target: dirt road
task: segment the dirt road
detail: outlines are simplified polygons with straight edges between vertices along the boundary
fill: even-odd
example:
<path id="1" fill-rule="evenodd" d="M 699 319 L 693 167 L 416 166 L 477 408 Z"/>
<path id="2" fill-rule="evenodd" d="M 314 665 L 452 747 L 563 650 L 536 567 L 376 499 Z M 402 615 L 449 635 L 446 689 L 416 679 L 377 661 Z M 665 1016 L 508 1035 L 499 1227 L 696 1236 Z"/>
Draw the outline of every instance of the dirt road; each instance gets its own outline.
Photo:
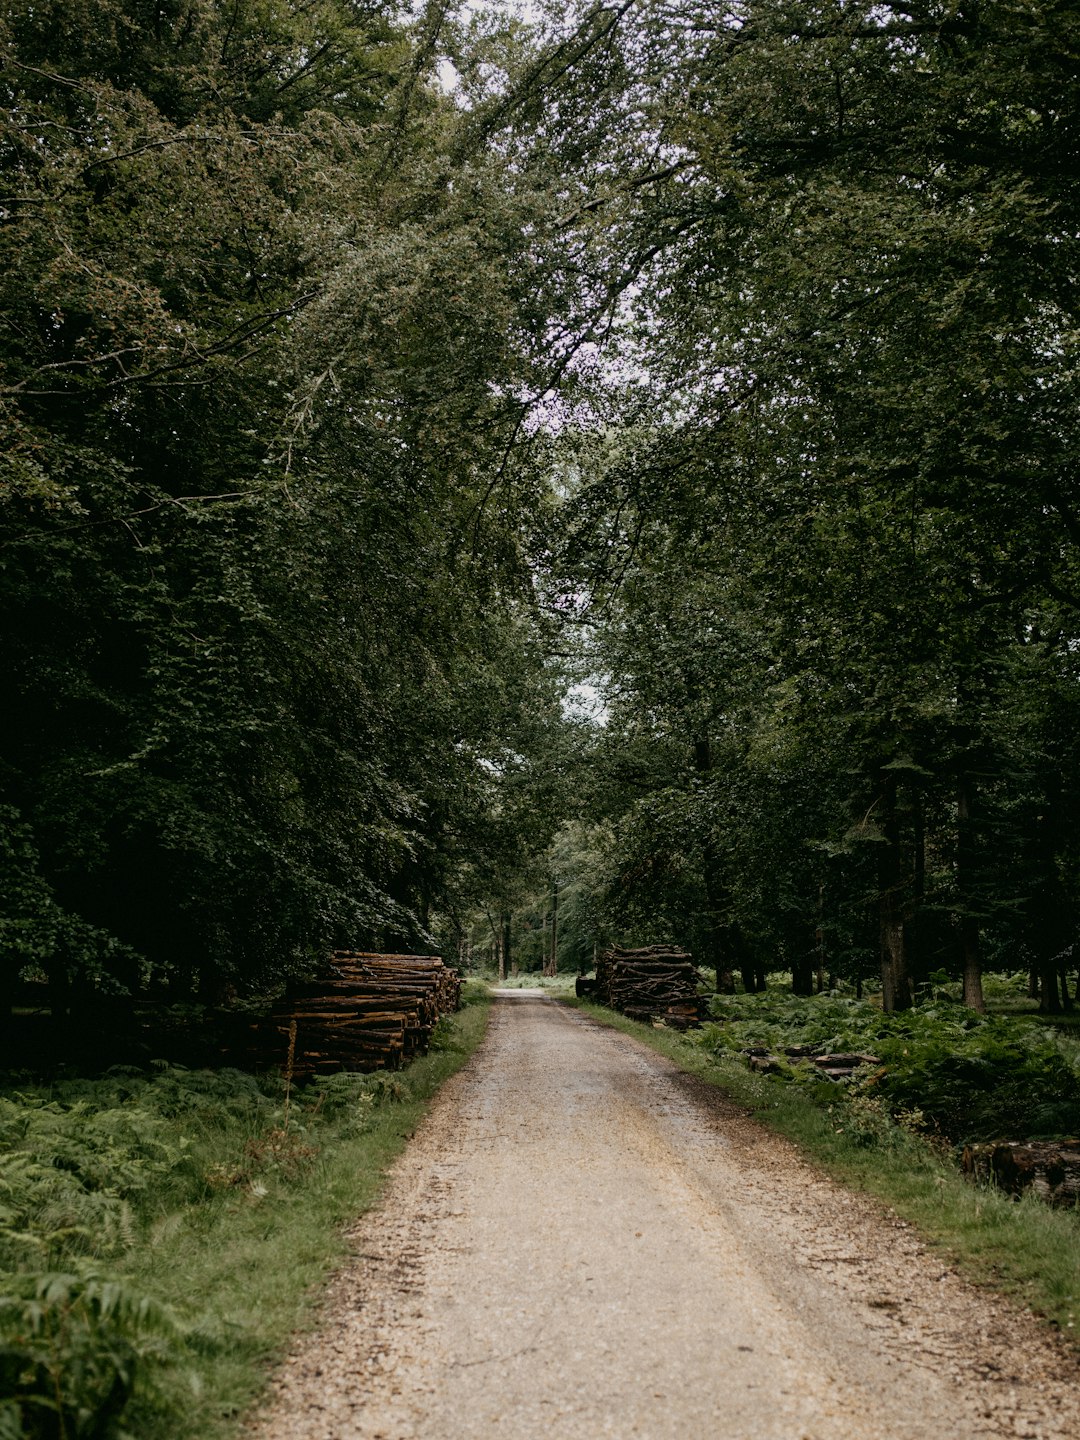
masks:
<path id="1" fill-rule="evenodd" d="M 355 1263 L 334 1282 L 321 1332 L 304 1340 L 278 1376 L 271 1405 L 251 1426 L 259 1440 L 591 1440 L 606 1436 L 664 1440 L 965 1440 L 969 1437 L 1080 1437 L 1080 1368 L 1065 1346 L 1028 1316 L 962 1283 L 899 1220 L 825 1179 L 721 1097 L 637 1043 L 535 993 L 507 992 L 496 1002 L 488 1038 L 471 1064 L 450 1082 L 396 1170 L 386 1202 L 355 1231 Z"/>

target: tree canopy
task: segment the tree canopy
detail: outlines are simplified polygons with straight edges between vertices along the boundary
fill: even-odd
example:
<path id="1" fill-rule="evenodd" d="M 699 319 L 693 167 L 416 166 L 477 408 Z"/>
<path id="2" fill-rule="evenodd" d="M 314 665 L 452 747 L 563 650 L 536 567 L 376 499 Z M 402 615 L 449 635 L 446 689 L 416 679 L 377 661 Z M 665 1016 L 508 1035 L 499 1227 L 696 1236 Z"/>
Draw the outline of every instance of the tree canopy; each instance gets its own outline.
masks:
<path id="1" fill-rule="evenodd" d="M 165 7 L 61 0 L 5 11 L 2 138 L 2 594 L 4 976 L 45 968 L 56 984 L 133 990 L 154 980 L 211 993 L 275 982 L 332 945 L 451 945 L 480 913 L 499 934 L 565 878 L 563 959 L 582 964 L 605 934 L 677 938 L 729 984 L 785 967 L 803 990 L 817 973 L 881 978 L 890 1008 L 937 970 L 959 974 L 975 1007 L 983 963 L 1030 966 L 1051 1009 L 1076 928 L 1078 763 L 1073 730 L 1080 581 L 1075 292 L 1077 253 L 1075 7 L 1032 0 L 892 4 L 751 0 L 719 10 L 677 0 L 539 8 L 526 20 L 497 8 L 184 0 Z M 602 697 L 600 721 L 573 719 L 564 694 L 582 675 Z"/>

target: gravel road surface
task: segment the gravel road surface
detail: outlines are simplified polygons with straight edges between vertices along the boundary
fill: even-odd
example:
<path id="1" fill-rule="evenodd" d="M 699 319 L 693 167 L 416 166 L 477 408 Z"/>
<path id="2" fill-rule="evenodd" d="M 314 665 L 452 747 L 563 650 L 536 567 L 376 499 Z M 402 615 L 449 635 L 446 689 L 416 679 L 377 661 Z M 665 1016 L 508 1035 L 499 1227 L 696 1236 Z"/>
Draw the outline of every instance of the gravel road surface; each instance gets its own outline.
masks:
<path id="1" fill-rule="evenodd" d="M 384 1202 L 355 1229 L 353 1260 L 331 1285 L 320 1330 L 301 1339 L 274 1382 L 268 1406 L 250 1422 L 252 1440 L 594 1440 L 600 1437 L 689 1440 L 966 1440 L 970 1437 L 1080 1437 L 1080 1365 L 1066 1344 L 1023 1312 L 964 1283 L 888 1211 L 828 1180 L 714 1091 L 639 1044 L 536 992 L 505 991 L 496 1000 L 488 1036 L 472 1062 L 449 1083 L 396 1168 Z"/>

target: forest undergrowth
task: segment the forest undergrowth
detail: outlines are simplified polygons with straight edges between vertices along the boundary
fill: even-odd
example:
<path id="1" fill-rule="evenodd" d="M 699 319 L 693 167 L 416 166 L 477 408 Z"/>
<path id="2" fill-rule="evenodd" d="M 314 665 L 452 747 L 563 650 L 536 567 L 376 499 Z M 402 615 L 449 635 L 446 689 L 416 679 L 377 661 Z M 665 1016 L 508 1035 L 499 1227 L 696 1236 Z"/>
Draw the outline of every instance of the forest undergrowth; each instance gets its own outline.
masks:
<path id="1" fill-rule="evenodd" d="M 751 1048 L 765 1048 L 774 1056 L 778 1073 L 824 1105 L 876 1106 L 891 1120 L 936 1142 L 957 1146 L 972 1141 L 1066 1137 L 1075 1134 L 1080 1113 L 1080 1042 L 1070 1034 L 1043 1022 L 1035 1015 L 979 1014 L 955 1001 L 942 986 L 911 1010 L 886 1013 L 872 1001 L 835 994 L 801 997 L 773 988 L 760 995 L 713 996 L 712 1017 L 695 1036 L 695 1043 L 717 1054 L 741 1055 Z M 787 1057 L 786 1049 L 868 1054 L 878 1061 L 859 1068 L 852 1084 L 840 1087 L 823 1076 L 810 1057 Z"/>
<path id="2" fill-rule="evenodd" d="M 213 1440 L 253 1401 L 265 1377 L 267 1363 L 310 1314 L 320 1282 L 346 1251 L 345 1224 L 373 1204 L 388 1165 L 410 1136 L 437 1087 L 466 1061 L 482 1037 L 488 1012 L 486 989 L 472 984 L 459 1014 L 440 1021 L 432 1051 L 398 1074 L 332 1074 L 300 1090 L 279 1073 L 257 1077 L 234 1070 L 187 1070 L 163 1063 L 149 1072 L 118 1067 L 99 1079 L 72 1078 L 41 1085 L 8 1077 L 0 1097 L 0 1440 L 117 1440 L 126 1435 L 154 1435 L 156 1440 Z"/>
<path id="3" fill-rule="evenodd" d="M 776 989 L 763 994 L 714 997 L 714 1018 L 697 1031 L 684 1033 L 636 1022 L 586 1000 L 568 1000 L 597 1020 L 641 1040 L 685 1070 L 718 1087 L 841 1182 L 883 1200 L 973 1280 L 1015 1297 L 1073 1339 L 1080 1302 L 1080 1215 L 1073 1209 L 1052 1209 L 1029 1195 L 1017 1201 L 998 1190 L 966 1180 L 957 1165 L 962 1142 L 991 1136 L 1014 1139 L 1075 1133 L 1080 1093 L 1080 1047 L 1072 1037 L 1018 1016 L 980 1017 L 940 995 L 909 1012 L 886 1015 L 872 1003 L 833 995 L 795 997 Z M 872 1053 L 883 1063 L 863 1067 L 849 1085 L 822 1079 L 809 1061 L 781 1061 L 779 1073 L 761 1074 L 747 1068 L 745 1051 L 754 1046 L 776 1051 L 800 1045 Z"/>

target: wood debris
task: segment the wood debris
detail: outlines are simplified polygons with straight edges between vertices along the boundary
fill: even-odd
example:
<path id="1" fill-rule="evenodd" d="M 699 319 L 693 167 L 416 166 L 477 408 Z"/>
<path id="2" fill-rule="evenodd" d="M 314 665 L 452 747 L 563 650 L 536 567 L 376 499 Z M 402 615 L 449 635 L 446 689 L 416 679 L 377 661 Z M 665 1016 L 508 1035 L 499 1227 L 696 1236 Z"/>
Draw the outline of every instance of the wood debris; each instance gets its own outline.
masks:
<path id="1" fill-rule="evenodd" d="M 859 1067 L 881 1065 L 880 1057 L 865 1053 L 838 1053 L 814 1054 L 809 1046 L 786 1047 L 782 1055 L 772 1054 L 767 1047 L 749 1047 L 743 1051 L 748 1067 L 760 1073 L 783 1073 L 786 1063 L 808 1061 L 816 1067 L 824 1078 L 834 1081 L 849 1081 Z"/>

